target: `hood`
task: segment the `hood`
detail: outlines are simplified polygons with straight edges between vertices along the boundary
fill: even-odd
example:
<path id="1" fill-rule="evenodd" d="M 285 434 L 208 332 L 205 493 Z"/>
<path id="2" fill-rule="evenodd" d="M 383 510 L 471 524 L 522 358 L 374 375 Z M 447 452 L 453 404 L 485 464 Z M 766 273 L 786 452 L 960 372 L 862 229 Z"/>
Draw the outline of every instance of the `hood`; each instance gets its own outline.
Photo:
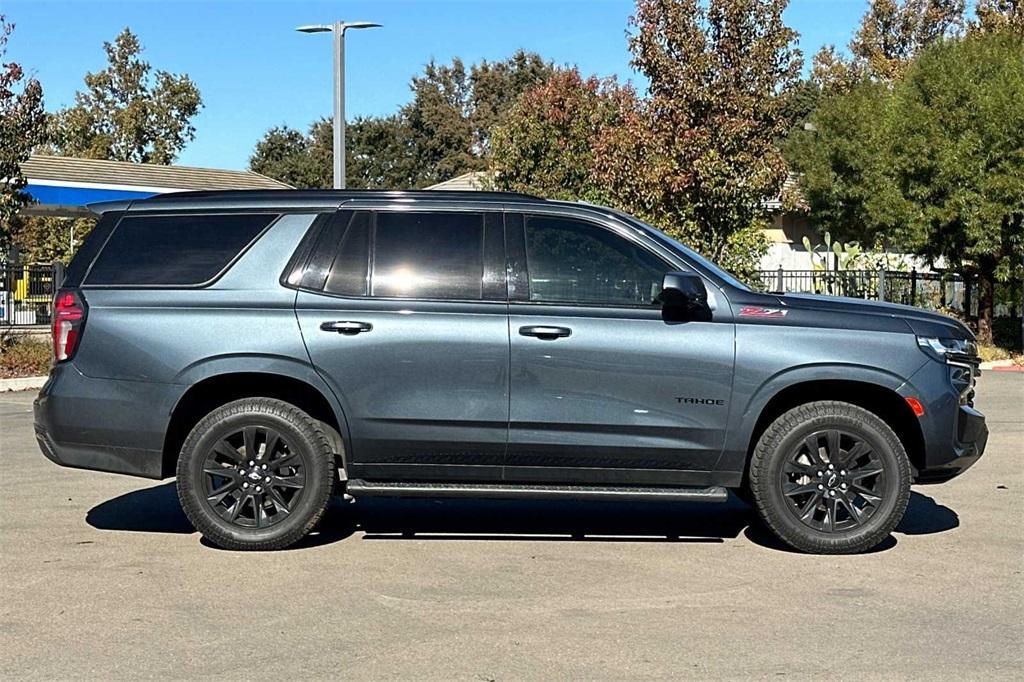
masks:
<path id="1" fill-rule="evenodd" d="M 917 336 L 947 338 L 963 338 L 974 340 L 974 335 L 966 326 L 956 319 L 939 313 L 905 305 L 852 298 L 792 293 L 794 294 L 773 294 L 780 304 L 792 309 L 830 313 L 871 316 L 903 320 Z"/>

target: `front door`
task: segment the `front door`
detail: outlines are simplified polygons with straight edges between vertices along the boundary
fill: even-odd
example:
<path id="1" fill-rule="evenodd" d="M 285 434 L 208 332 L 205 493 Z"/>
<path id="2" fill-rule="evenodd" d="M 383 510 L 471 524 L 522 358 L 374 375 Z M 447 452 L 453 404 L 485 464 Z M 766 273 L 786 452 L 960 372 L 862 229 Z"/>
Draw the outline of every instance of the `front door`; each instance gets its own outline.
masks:
<path id="1" fill-rule="evenodd" d="M 500 480 L 507 442 L 509 349 L 504 264 L 502 216 L 500 212 L 470 211 L 427 212 L 386 209 L 343 211 L 322 234 L 310 260 L 296 303 L 298 319 L 312 362 L 340 399 L 348 425 L 347 458 L 349 477 L 379 481 Z"/>
<path id="2" fill-rule="evenodd" d="M 505 480 L 618 484 L 706 484 L 724 444 L 734 358 L 734 324 L 726 321 L 665 322 L 655 301 L 665 272 L 680 269 L 629 236 L 606 225 L 551 215 L 507 216 L 510 284 L 511 393 L 509 448 Z"/>

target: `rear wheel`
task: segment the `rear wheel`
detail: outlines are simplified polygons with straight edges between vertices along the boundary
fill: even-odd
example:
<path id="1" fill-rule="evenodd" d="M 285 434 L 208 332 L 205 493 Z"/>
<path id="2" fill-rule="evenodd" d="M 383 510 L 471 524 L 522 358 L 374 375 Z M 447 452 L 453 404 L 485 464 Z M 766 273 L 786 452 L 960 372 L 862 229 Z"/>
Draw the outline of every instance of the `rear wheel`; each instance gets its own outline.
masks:
<path id="1" fill-rule="evenodd" d="M 822 401 L 799 406 L 783 414 L 768 427 L 757 444 L 750 466 L 750 485 L 756 507 L 762 519 L 779 538 L 796 549 L 812 553 L 856 553 L 871 549 L 888 536 L 903 517 L 909 500 L 911 475 L 908 457 L 896 434 L 877 416 L 858 406 L 842 402 Z"/>
<path id="2" fill-rule="evenodd" d="M 177 466 L 177 488 L 182 507 L 193 524 L 209 541 L 228 549 L 251 550 L 281 549 L 293 544 L 313 529 L 325 510 L 335 479 L 333 449 L 325 432 L 309 415 L 289 403 L 267 398 L 249 398 L 229 403 L 213 411 L 197 424 L 184 443 Z"/>

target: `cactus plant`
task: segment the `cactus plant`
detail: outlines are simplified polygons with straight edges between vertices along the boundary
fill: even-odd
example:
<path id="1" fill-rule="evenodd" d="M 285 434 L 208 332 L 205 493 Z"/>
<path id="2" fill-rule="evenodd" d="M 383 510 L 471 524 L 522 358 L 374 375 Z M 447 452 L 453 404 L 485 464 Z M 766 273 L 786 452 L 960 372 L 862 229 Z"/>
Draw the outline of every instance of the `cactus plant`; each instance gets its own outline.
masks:
<path id="1" fill-rule="evenodd" d="M 861 254 L 862 250 L 858 242 L 854 241 L 845 243 L 838 241 L 833 242 L 830 232 L 826 231 L 824 235 L 824 246 L 812 246 L 808 237 L 804 236 L 802 241 L 805 248 L 810 255 L 813 269 L 817 271 L 827 272 L 831 269 L 829 265 L 830 254 L 836 255 L 836 265 L 835 270 L 843 270 L 850 269 Z"/>
<path id="2" fill-rule="evenodd" d="M 844 276 L 844 271 L 853 269 L 862 254 L 862 250 L 858 242 L 854 241 L 845 243 L 838 241 L 833 242 L 831 235 L 827 230 L 824 235 L 824 246 L 812 246 L 809 239 L 805 236 L 802 241 L 811 258 L 812 267 L 817 272 L 814 276 L 814 288 L 817 293 L 826 293 L 830 295 L 856 295 L 860 293 L 858 283 L 852 275 Z M 830 258 L 835 255 L 835 268 L 830 268 Z"/>

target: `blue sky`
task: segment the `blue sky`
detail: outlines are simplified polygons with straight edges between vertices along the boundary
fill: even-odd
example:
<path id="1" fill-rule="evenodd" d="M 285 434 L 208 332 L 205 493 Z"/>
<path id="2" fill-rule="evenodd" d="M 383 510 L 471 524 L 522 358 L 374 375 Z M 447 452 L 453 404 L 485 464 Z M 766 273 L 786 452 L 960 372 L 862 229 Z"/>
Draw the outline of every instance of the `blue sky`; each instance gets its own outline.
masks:
<path id="1" fill-rule="evenodd" d="M 189 74 L 200 88 L 206 106 L 195 120 L 198 135 L 179 157 L 180 164 L 221 168 L 245 169 L 251 149 L 269 127 L 286 124 L 305 130 L 314 119 L 331 113 L 331 41 L 328 35 L 305 35 L 292 31 L 295 26 L 338 19 L 375 21 L 385 28 L 350 33 L 347 42 L 347 116 L 390 114 L 409 99 L 408 81 L 431 57 L 443 63 L 458 55 L 467 62 L 502 59 L 522 46 L 560 64 L 577 64 L 582 71 L 640 81 L 630 68 L 625 29 L 634 4 L 629 0 L 379 0 L 375 1 L 171 0 L 100 1 L 82 0 L 0 0 L 0 10 L 17 25 L 7 53 L 42 82 L 49 111 L 71 103 L 85 73 L 105 67 L 102 44 L 128 25 L 140 36 L 147 60 L 158 69 Z M 866 7 L 868 0 L 793 0 L 784 17 L 801 35 L 800 45 L 808 59 L 823 43 L 846 45 Z"/>

